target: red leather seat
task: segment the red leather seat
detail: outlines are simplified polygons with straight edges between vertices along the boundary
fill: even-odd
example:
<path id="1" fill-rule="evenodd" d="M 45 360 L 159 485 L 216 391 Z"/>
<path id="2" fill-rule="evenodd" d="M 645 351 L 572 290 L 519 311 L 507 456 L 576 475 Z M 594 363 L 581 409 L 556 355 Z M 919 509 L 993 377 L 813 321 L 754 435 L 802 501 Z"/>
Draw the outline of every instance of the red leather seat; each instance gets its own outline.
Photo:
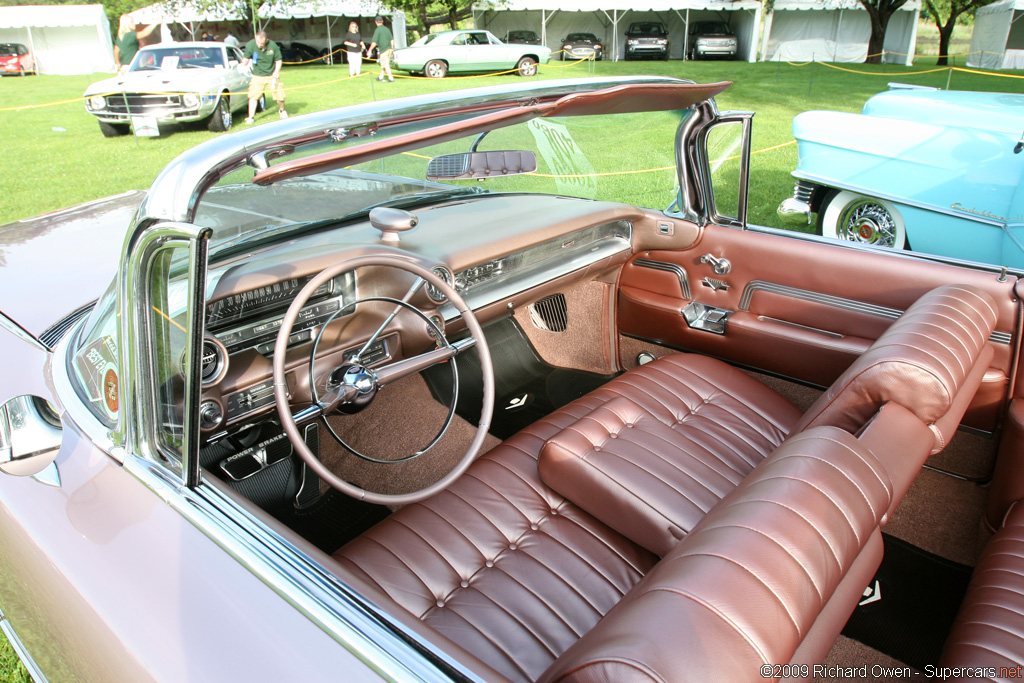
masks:
<path id="1" fill-rule="evenodd" d="M 864 445 L 872 449 L 889 494 L 873 500 L 868 517 L 859 518 L 859 502 L 825 493 L 827 500 L 842 500 L 836 519 L 854 513 L 856 543 L 847 543 L 847 528 L 812 524 L 835 557 L 791 561 L 804 542 L 795 530 L 754 514 L 746 524 L 768 540 L 771 558 L 763 566 L 765 598 L 741 606 L 746 620 L 723 643 L 753 639 L 778 611 L 767 598 L 774 584 L 787 590 L 799 583 L 798 613 L 782 647 L 756 655 L 777 657 L 799 645 L 798 656 L 818 657 L 831 643 L 877 562 L 881 545 L 863 537 L 885 520 L 875 501 L 893 508 L 928 455 L 956 426 L 988 364 L 995 309 L 988 295 L 968 287 L 948 286 L 925 295 L 868 350 L 805 415 L 769 388 L 722 362 L 691 354 L 676 354 L 637 368 L 531 426 L 485 454 L 448 490 L 424 502 L 407 506 L 334 554 L 342 567 L 504 676 L 516 680 L 536 680 L 629 594 L 628 605 L 662 602 L 665 590 L 634 589 L 646 575 L 676 575 L 657 561 L 674 556 L 695 543 L 688 535 L 710 513 L 717 520 L 720 501 L 746 481 L 790 434 L 821 425 L 839 426 L 848 434 L 832 441 L 857 442 L 850 434 L 864 430 Z M 696 618 L 673 619 L 661 608 L 666 620 L 657 648 L 671 648 L 698 636 Z M 740 543 L 740 533 L 705 531 L 723 556 L 745 557 L 744 547 L 722 547 L 722 537 Z M 623 604 L 624 624 L 643 624 L 645 614 Z M 836 478 L 850 474 L 856 462 L 838 454 Z M 805 581 L 800 572 L 804 564 L 828 579 Z M 601 624 L 600 633 L 618 633 L 622 626 Z M 543 480 L 537 461 L 546 446 Z M 805 502 L 797 490 L 791 492 L 797 508 Z M 731 586 L 746 586 L 739 576 Z"/>

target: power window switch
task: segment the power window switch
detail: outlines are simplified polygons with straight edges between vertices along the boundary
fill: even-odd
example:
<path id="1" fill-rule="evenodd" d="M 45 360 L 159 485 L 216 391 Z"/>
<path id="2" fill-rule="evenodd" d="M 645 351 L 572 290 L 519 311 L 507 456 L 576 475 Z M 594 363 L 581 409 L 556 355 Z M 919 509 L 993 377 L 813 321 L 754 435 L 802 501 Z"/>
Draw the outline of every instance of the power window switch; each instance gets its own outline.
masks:
<path id="1" fill-rule="evenodd" d="M 674 236 L 674 226 L 671 222 L 663 221 L 658 223 L 658 234 L 666 236 Z"/>

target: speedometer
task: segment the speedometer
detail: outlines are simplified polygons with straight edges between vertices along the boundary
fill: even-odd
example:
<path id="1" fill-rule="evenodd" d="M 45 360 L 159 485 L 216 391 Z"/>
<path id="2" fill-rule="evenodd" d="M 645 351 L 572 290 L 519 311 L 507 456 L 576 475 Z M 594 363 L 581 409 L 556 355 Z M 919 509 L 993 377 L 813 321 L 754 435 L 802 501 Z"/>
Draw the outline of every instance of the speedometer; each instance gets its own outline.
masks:
<path id="1" fill-rule="evenodd" d="M 207 326 L 215 328 L 264 311 L 280 307 L 283 302 L 290 302 L 298 292 L 316 276 L 311 275 L 303 277 L 294 278 L 253 290 L 239 293 L 209 304 L 207 314 Z M 333 288 L 333 281 L 320 286 L 309 299 L 312 301 L 330 294 Z"/>

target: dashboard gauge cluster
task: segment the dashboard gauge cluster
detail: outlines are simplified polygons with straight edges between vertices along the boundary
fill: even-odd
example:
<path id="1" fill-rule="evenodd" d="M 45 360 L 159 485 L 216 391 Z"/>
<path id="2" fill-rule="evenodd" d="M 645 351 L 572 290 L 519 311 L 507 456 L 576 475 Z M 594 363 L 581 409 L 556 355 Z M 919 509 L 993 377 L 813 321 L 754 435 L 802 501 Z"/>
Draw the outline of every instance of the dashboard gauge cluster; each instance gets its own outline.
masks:
<path id="1" fill-rule="evenodd" d="M 283 322 L 284 314 L 294 297 L 315 276 L 309 275 L 236 294 L 208 304 L 206 328 L 231 353 L 255 347 L 265 355 L 271 353 L 278 332 Z M 300 313 L 292 332 L 291 344 L 303 343 L 311 338 L 310 330 L 323 322 L 355 298 L 355 275 L 350 272 L 342 274 L 318 288 Z M 350 309 L 345 315 L 352 314 Z"/>

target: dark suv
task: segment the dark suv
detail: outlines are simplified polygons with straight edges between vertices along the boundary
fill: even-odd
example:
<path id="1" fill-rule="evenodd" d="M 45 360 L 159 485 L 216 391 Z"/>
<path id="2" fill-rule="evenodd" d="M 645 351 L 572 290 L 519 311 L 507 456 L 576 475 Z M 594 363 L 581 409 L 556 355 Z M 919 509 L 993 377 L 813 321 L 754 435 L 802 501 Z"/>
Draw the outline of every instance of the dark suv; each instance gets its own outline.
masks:
<path id="1" fill-rule="evenodd" d="M 625 60 L 641 58 L 655 58 L 663 60 L 667 60 L 669 56 L 669 48 L 668 33 L 664 25 L 660 22 L 633 22 L 626 34 Z"/>

